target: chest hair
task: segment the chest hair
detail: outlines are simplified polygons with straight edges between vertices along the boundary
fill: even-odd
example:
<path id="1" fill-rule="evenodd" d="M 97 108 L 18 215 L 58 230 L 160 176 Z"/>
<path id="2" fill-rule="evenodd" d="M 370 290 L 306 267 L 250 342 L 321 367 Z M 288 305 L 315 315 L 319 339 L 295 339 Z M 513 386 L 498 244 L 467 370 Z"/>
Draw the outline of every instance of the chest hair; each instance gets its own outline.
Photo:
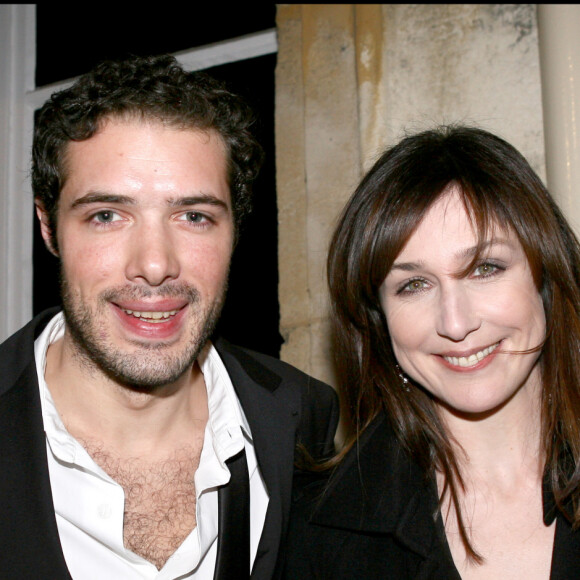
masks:
<path id="1" fill-rule="evenodd" d="M 123 488 L 125 496 L 123 537 L 125 547 L 144 558 L 160 569 L 196 526 L 196 498 L 194 476 L 198 467 L 201 449 L 187 447 L 175 452 L 163 461 L 150 461 L 140 458 L 122 458 L 105 452 L 101 447 L 82 443 L 96 463 Z"/>

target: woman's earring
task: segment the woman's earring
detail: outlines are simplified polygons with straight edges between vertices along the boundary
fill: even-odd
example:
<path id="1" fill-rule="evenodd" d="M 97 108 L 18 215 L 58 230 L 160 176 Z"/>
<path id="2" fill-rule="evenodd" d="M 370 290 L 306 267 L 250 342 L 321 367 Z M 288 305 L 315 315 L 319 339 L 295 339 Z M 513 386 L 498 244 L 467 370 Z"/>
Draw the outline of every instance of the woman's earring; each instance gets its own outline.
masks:
<path id="1" fill-rule="evenodd" d="M 405 392 L 409 392 L 410 390 L 410 382 L 398 364 L 396 366 L 396 370 L 402 384 L 402 388 Z"/>

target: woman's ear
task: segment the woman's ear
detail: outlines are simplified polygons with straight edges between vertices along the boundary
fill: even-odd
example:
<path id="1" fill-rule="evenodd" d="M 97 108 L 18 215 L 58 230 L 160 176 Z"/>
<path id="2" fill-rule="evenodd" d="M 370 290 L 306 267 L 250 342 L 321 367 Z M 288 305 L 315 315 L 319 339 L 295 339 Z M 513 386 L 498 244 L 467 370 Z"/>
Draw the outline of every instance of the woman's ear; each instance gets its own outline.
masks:
<path id="1" fill-rule="evenodd" d="M 47 211 L 45 210 L 44 205 L 40 199 L 35 199 L 36 213 L 40 223 L 41 234 L 47 248 L 54 256 L 58 257 L 58 252 L 54 246 L 53 233 Z"/>

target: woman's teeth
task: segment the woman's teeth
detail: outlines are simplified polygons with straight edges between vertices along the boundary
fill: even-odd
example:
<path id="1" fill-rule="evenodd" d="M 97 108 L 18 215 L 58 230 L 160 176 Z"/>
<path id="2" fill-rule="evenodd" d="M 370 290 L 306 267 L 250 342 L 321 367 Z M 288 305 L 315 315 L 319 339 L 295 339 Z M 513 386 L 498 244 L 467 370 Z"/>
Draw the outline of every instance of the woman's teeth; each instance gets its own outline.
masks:
<path id="1" fill-rule="evenodd" d="M 453 365 L 461 367 L 469 367 L 475 365 L 489 355 L 496 349 L 499 344 L 499 342 L 467 357 L 453 357 L 443 356 L 444 360 Z"/>

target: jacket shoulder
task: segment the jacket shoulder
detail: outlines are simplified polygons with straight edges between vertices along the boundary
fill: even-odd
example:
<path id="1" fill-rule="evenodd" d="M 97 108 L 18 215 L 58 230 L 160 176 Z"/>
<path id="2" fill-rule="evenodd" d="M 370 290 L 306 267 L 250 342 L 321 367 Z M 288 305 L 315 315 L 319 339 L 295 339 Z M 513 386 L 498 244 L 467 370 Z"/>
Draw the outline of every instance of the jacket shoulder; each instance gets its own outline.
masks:
<path id="1" fill-rule="evenodd" d="M 3 392 L 16 381 L 23 371 L 34 359 L 34 342 L 51 318 L 57 314 L 60 309 L 54 308 L 42 312 L 23 327 L 3 342 L 0 346 L 0 377 L 2 377 L 0 391 Z"/>
<path id="2" fill-rule="evenodd" d="M 294 401 L 299 397 L 300 416 L 296 436 L 297 443 L 303 444 L 316 460 L 334 454 L 334 437 L 338 423 L 339 411 L 338 398 L 334 389 L 325 383 L 312 377 L 288 363 L 267 355 L 234 345 L 221 338 L 214 342 L 228 369 L 234 372 L 233 364 L 241 366 L 246 374 L 257 384 L 279 396 L 281 400 Z"/>
<path id="3" fill-rule="evenodd" d="M 264 386 L 273 381 L 277 387 L 281 381 L 290 381 L 304 389 L 307 394 L 320 397 L 324 400 L 333 401 L 336 397 L 334 389 L 325 383 L 309 375 L 290 364 L 274 357 L 232 344 L 220 337 L 214 343 L 221 355 L 228 354 L 237 359 L 244 369 L 255 381 Z"/>
<path id="4" fill-rule="evenodd" d="M 416 578 L 428 578 L 432 580 L 460 580 L 439 532 L 439 524 L 434 517 L 437 507 L 437 490 L 433 480 L 424 473 L 401 448 L 387 418 L 381 415 L 367 428 L 334 471 L 315 474 L 295 482 L 285 565 L 285 579 L 292 580 L 307 578 L 352 580 L 359 579 L 394 580 Z"/>

